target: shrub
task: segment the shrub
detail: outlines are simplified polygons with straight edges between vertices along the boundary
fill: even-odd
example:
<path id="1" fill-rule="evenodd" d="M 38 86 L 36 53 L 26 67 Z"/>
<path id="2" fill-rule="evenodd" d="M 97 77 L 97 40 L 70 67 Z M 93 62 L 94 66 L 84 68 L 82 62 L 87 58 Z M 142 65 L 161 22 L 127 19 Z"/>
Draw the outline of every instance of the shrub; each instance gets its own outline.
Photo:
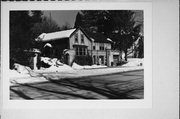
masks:
<path id="1" fill-rule="evenodd" d="M 92 57 L 88 55 L 86 56 L 75 56 L 75 60 L 74 60 L 77 64 L 82 65 L 92 65 Z"/>
<path id="2" fill-rule="evenodd" d="M 10 69 L 13 69 L 14 67 L 14 63 L 17 63 L 22 65 L 27 66 L 32 68 L 34 66 L 32 65 L 33 59 L 33 55 L 34 54 L 25 52 L 21 49 L 14 49 L 10 51 Z"/>
<path id="3" fill-rule="evenodd" d="M 117 66 L 120 66 L 127 63 L 127 61 L 119 61 L 117 64 Z"/>

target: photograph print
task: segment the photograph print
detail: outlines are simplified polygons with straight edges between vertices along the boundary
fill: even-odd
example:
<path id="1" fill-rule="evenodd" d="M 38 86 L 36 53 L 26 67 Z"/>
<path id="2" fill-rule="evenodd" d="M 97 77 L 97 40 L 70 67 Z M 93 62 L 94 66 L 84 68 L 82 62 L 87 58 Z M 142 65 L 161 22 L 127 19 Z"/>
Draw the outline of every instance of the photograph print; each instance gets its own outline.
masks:
<path id="1" fill-rule="evenodd" d="M 102 99 L 109 100 L 117 99 L 119 100 L 124 99 L 128 100 L 139 99 L 144 99 L 144 17 L 143 10 L 57 10 L 35 11 L 31 10 L 19 11 L 9 10 L 10 40 L 9 44 L 10 48 L 9 53 L 9 79 L 10 83 L 9 87 L 10 91 L 10 100 L 78 100 L 76 99 L 85 100 L 89 99 L 93 100 Z"/>

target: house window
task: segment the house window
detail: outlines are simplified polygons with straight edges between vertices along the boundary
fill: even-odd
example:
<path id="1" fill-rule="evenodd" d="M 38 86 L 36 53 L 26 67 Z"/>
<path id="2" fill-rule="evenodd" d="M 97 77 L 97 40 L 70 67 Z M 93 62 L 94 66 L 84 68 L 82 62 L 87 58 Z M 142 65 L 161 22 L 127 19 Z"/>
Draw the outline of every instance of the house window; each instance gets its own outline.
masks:
<path id="1" fill-rule="evenodd" d="M 83 55 L 83 48 L 79 48 L 79 55 Z"/>
<path id="2" fill-rule="evenodd" d="M 84 36 L 85 35 L 81 34 L 81 44 L 84 44 Z"/>
<path id="3" fill-rule="evenodd" d="M 104 50 L 104 44 L 100 44 L 100 50 Z"/>
<path id="4" fill-rule="evenodd" d="M 85 56 L 87 53 L 87 48 L 84 48 L 83 53 Z"/>
<path id="5" fill-rule="evenodd" d="M 97 47 L 93 46 L 93 50 L 96 50 L 96 48 Z"/>
<path id="6" fill-rule="evenodd" d="M 75 43 L 78 43 L 78 34 L 75 34 Z"/>
<path id="7" fill-rule="evenodd" d="M 77 47 L 75 48 L 76 52 L 76 55 L 79 55 L 79 48 Z"/>
<path id="8" fill-rule="evenodd" d="M 75 48 L 76 52 L 76 55 L 81 55 L 82 56 L 87 54 L 87 48 L 85 47 L 77 47 Z"/>

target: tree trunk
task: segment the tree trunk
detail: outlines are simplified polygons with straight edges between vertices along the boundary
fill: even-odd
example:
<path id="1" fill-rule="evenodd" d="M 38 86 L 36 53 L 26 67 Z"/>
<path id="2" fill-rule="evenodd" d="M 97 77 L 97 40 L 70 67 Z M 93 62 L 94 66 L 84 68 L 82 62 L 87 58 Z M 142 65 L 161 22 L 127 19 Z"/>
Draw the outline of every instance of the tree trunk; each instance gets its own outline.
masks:
<path id="1" fill-rule="evenodd" d="M 127 49 L 125 49 L 124 53 L 125 51 L 125 61 L 127 61 Z"/>

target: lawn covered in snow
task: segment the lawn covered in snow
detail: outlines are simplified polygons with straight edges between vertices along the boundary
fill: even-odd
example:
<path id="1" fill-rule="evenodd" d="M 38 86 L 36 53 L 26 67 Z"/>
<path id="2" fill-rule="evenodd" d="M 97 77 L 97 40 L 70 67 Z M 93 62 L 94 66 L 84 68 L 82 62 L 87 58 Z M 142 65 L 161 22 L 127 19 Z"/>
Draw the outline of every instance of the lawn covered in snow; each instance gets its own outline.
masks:
<path id="1" fill-rule="evenodd" d="M 72 67 L 68 65 L 62 63 L 56 58 L 51 59 L 51 58 L 46 57 L 43 57 L 42 56 L 41 61 L 49 65 L 51 67 L 47 68 L 42 68 L 39 70 L 37 71 L 40 72 L 66 72 L 76 70 L 89 69 L 100 68 L 104 68 L 108 66 L 97 65 L 93 65 L 91 66 L 87 65 L 83 66 L 79 65 L 78 64 L 74 62 L 72 66 Z"/>
<path id="2" fill-rule="evenodd" d="M 128 58 L 128 60 L 126 64 L 122 65 L 123 66 L 130 66 L 128 67 L 137 66 L 143 66 L 144 60 L 144 58 L 140 59 L 142 58 Z"/>
<path id="3" fill-rule="evenodd" d="M 106 68 L 108 66 L 102 65 L 90 65 L 92 66 L 86 65 L 82 66 L 77 64 L 77 63 L 74 62 L 72 66 L 73 69 L 80 70 L 85 69 L 89 69 L 102 68 Z"/>
<path id="4" fill-rule="evenodd" d="M 46 76 L 52 76 L 52 75 L 59 78 L 59 76 L 65 78 L 69 78 L 87 76 L 99 75 L 108 74 L 119 72 L 130 71 L 139 69 L 143 69 L 143 60 L 145 59 L 140 59 L 134 58 L 128 59 L 128 63 L 125 64 L 121 66 L 115 67 L 109 67 L 100 65 L 96 65 L 88 66 L 90 65 L 81 66 L 74 62 L 72 66 L 72 67 L 68 65 L 62 63 L 58 60 L 54 58 L 55 59 L 51 59 L 46 57 L 40 60 L 49 65 L 49 67 L 47 68 L 42 68 L 38 70 L 32 70 L 28 67 L 19 64 L 15 64 L 15 68 L 14 69 L 9 71 L 9 74 L 11 83 L 13 82 L 24 83 L 33 82 L 37 82 L 46 81 L 42 74 L 46 74 Z M 86 70 L 87 69 L 89 70 Z"/>

